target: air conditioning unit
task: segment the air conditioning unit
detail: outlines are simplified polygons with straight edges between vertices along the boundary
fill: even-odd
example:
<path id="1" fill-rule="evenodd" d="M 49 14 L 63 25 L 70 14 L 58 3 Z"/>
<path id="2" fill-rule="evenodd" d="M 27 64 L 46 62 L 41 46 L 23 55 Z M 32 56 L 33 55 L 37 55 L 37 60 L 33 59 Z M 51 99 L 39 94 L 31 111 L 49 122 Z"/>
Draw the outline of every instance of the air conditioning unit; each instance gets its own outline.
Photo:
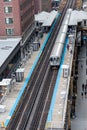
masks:
<path id="1" fill-rule="evenodd" d="M 0 113 L 2 113 L 6 111 L 6 106 L 4 105 L 0 105 Z"/>
<path id="2" fill-rule="evenodd" d="M 69 65 L 62 65 L 63 73 L 63 77 L 66 78 L 70 75 L 69 74 L 70 70 Z"/>

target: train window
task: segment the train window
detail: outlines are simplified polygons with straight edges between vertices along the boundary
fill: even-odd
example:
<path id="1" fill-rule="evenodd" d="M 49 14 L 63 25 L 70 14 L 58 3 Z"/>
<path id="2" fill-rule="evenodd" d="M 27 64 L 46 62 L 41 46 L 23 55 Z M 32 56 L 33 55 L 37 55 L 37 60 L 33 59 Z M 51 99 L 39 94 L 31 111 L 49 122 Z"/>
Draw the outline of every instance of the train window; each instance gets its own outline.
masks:
<path id="1" fill-rule="evenodd" d="M 58 61 L 60 59 L 57 57 L 56 61 Z"/>
<path id="2" fill-rule="evenodd" d="M 57 58 L 54 58 L 54 62 L 56 59 Z"/>
<path id="3" fill-rule="evenodd" d="M 52 57 L 51 59 L 50 57 L 50 61 L 53 61 Z"/>
<path id="4" fill-rule="evenodd" d="M 86 26 L 86 20 L 84 20 L 84 26 Z"/>

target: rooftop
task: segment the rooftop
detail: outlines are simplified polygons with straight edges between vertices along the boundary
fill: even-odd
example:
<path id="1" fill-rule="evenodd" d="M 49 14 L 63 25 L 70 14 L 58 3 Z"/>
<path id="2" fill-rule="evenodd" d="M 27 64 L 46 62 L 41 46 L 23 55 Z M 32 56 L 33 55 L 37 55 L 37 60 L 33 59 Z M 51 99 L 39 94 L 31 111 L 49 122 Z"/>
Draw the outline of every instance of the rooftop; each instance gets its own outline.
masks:
<path id="1" fill-rule="evenodd" d="M 54 20 L 57 15 L 58 12 L 54 10 L 49 13 L 44 11 L 42 12 L 39 12 L 41 13 L 35 15 L 35 21 L 39 21 L 37 22 L 42 23 L 42 26 L 51 26 Z"/>
<path id="2" fill-rule="evenodd" d="M 83 19 L 87 19 L 87 12 L 83 11 L 73 10 L 75 11 L 72 11 L 69 23 L 69 25 L 77 25 L 77 22 L 79 22 L 83 20 Z"/>
<path id="3" fill-rule="evenodd" d="M 0 68 L 2 65 L 8 57 L 12 52 L 17 45 L 18 45 L 20 40 L 22 39 L 20 38 L 7 38 L 9 39 L 0 40 Z"/>

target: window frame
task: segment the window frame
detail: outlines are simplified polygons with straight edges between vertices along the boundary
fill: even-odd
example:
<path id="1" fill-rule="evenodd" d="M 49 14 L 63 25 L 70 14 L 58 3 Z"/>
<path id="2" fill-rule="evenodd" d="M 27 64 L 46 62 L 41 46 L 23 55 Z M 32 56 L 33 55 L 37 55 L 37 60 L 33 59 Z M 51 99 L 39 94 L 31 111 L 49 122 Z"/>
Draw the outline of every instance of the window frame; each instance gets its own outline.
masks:
<path id="1" fill-rule="evenodd" d="M 6 34 L 7 36 L 11 36 L 14 35 L 14 28 L 6 28 Z"/>
<path id="2" fill-rule="evenodd" d="M 13 0 L 2 0 L 5 2 L 11 2 Z"/>
<path id="3" fill-rule="evenodd" d="M 5 6 L 4 9 L 4 13 L 8 14 L 12 13 L 12 6 Z"/>
<path id="4" fill-rule="evenodd" d="M 5 24 L 10 25 L 14 24 L 13 23 L 13 19 L 14 18 L 9 17 L 5 18 Z"/>

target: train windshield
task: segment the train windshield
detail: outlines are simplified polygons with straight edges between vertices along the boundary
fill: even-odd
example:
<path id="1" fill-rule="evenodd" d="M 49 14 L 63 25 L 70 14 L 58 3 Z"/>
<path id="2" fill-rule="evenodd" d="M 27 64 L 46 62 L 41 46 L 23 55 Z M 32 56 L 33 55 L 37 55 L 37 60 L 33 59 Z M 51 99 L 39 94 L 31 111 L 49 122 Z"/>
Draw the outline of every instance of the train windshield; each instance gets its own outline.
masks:
<path id="1" fill-rule="evenodd" d="M 58 63 L 59 58 L 57 56 L 56 60 Z"/>
<path id="2" fill-rule="evenodd" d="M 54 61 L 58 62 L 59 58 L 57 57 L 58 58 L 54 58 Z"/>
<path id="3" fill-rule="evenodd" d="M 51 63 L 53 60 L 53 58 L 50 58 Z"/>

